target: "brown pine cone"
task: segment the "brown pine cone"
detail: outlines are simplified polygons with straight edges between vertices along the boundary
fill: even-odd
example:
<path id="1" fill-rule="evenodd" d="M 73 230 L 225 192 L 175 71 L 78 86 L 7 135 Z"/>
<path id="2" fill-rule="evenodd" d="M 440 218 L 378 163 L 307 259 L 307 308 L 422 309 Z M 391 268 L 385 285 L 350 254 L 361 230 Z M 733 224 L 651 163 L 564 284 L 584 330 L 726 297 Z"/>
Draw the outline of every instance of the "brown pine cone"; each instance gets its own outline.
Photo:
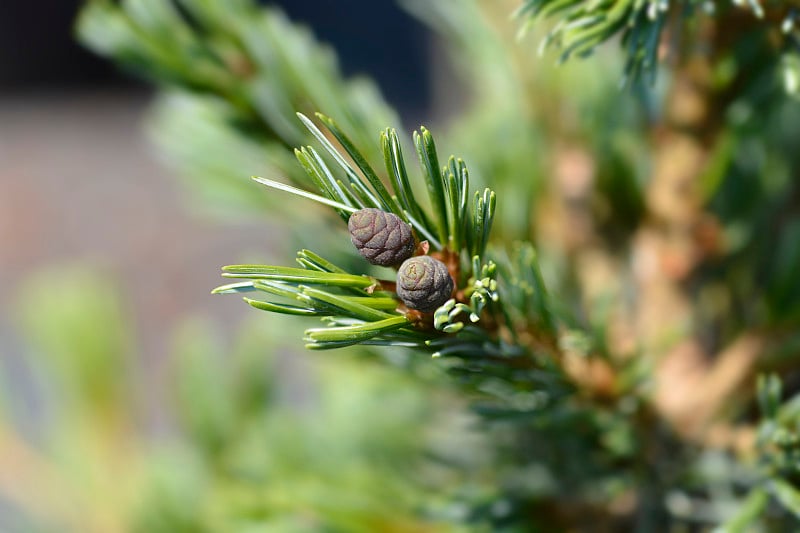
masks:
<path id="1" fill-rule="evenodd" d="M 446 265 L 440 261 L 429 256 L 418 256 L 406 260 L 398 270 L 396 291 L 398 296 L 409 308 L 425 312 L 432 312 L 447 301 L 451 296 L 454 287 L 454 283 Z"/>
<path id="2" fill-rule="evenodd" d="M 361 254 L 372 264 L 383 266 L 393 266 L 399 264 L 413 254 L 415 247 L 415 242 L 410 225 L 406 223 L 396 215 L 374 208 L 366 208 L 355 212 L 349 217 L 348 226 L 352 242 Z"/>

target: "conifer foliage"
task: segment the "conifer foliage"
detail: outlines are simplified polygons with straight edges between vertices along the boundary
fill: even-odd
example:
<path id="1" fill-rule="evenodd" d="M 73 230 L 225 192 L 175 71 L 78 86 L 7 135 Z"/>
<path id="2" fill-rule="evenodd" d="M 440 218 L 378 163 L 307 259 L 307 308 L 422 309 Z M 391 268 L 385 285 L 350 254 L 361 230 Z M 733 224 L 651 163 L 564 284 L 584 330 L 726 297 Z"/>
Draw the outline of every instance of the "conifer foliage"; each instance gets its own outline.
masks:
<path id="1" fill-rule="evenodd" d="M 344 79 L 327 49 L 275 9 L 249 1 L 94 0 L 87 3 L 78 25 L 84 43 L 151 78 L 165 92 L 154 121 L 158 142 L 210 202 L 242 206 L 265 185 L 270 194 L 258 208 L 304 227 L 295 266 L 241 264 L 222 267 L 228 282 L 213 292 L 240 296 L 268 320 L 305 321 L 304 344 L 314 351 L 356 346 L 406 370 L 440 372 L 448 379 L 423 382 L 454 395 L 458 405 L 466 404 L 490 456 L 488 472 L 478 480 L 455 448 L 438 453 L 442 463 L 461 469 L 461 487 L 443 489 L 436 496 L 462 512 L 432 511 L 421 496 L 419 513 L 470 531 L 790 531 L 800 528 L 800 407 L 796 371 L 800 342 L 800 156 L 798 9 L 792 2 L 639 0 L 522 0 L 510 25 L 511 3 L 474 0 L 400 3 L 441 35 L 461 79 L 446 79 L 464 99 L 452 124 L 415 130 L 410 140 L 398 133 L 395 114 L 369 83 Z M 594 56 L 553 68 L 551 59 L 534 57 L 527 34 L 539 39 L 541 49 L 558 48 L 561 59 Z M 622 48 L 601 45 L 618 36 Z"/>

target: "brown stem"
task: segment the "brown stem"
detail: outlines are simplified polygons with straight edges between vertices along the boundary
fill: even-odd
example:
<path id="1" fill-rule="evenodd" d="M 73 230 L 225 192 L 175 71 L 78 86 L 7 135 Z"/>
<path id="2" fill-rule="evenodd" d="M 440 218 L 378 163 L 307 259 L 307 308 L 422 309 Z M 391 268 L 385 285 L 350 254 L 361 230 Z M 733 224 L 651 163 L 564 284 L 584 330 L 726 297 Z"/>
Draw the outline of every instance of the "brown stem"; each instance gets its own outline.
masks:
<path id="1" fill-rule="evenodd" d="M 719 250 L 720 224 L 706 209 L 697 183 L 725 129 L 724 114 L 750 73 L 741 71 L 726 87 L 716 87 L 711 75 L 719 58 L 731 53 L 734 42 L 760 23 L 751 14 L 731 8 L 716 18 L 703 20 L 693 41 L 708 44 L 704 49 L 686 47 L 677 59 L 672 90 L 667 102 L 664 121 L 653 130 L 654 156 L 653 172 L 647 192 L 648 220 L 634 236 L 632 262 L 638 301 L 632 321 L 643 352 L 656 362 L 654 406 L 686 438 L 701 438 L 752 374 L 756 362 L 765 347 L 765 339 L 757 332 L 747 332 L 712 358 L 693 331 L 694 297 L 686 282 L 700 264 Z M 672 339 L 686 339 L 677 344 Z"/>

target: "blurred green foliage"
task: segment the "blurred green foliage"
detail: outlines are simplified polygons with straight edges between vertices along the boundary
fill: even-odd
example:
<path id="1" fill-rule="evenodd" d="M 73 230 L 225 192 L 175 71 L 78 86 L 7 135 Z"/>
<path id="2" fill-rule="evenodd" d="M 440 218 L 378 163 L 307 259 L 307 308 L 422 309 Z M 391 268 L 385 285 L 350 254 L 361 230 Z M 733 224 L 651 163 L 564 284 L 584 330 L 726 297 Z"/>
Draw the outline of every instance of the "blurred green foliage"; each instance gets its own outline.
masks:
<path id="1" fill-rule="evenodd" d="M 308 142 L 311 136 L 295 118 L 296 111 L 310 114 L 323 109 L 337 118 L 360 147 L 373 138 L 376 132 L 399 121 L 368 79 L 347 80 L 342 77 L 333 51 L 317 42 L 307 28 L 291 23 L 279 9 L 263 8 L 248 0 L 236 0 L 224 3 L 190 0 L 177 4 L 155 0 L 127 1 L 121 7 L 111 0 L 89 1 L 77 21 L 78 32 L 85 44 L 99 53 L 119 55 L 129 67 L 168 88 L 191 89 L 165 95 L 154 120 L 154 135 L 169 157 L 191 181 L 190 189 L 196 191 L 212 211 L 232 214 L 268 208 L 290 214 L 292 206 L 253 194 L 248 178 L 255 174 L 281 175 L 301 184 L 308 183 L 305 174 L 293 161 L 290 149 Z M 374 165 L 381 161 L 382 155 L 376 150 L 367 154 Z"/>
<path id="2" fill-rule="evenodd" d="M 27 415 L 20 405 L 0 425 L 0 453 L 4 472 L 0 477 L 0 497 L 30 519 L 32 530 L 121 531 L 459 531 L 443 520 L 449 504 L 438 495 L 465 479 L 460 471 L 432 458 L 450 446 L 458 445 L 478 470 L 481 442 L 462 421 L 467 417 L 449 395 L 421 385 L 419 381 L 362 358 L 314 359 L 288 351 L 283 345 L 286 325 L 243 324 L 232 346 L 226 346 L 206 321 L 189 318 L 176 332 L 163 377 L 155 376 L 131 341 L 135 329 L 118 290 L 108 276 L 82 265 L 70 265 L 35 274 L 20 290 L 20 317 L 29 342 L 28 359 L 38 411 Z M 20 383 L 3 386 L 3 403 L 20 398 Z M 15 484 L 22 478 L 26 489 L 45 483 L 42 492 L 23 493 Z"/>

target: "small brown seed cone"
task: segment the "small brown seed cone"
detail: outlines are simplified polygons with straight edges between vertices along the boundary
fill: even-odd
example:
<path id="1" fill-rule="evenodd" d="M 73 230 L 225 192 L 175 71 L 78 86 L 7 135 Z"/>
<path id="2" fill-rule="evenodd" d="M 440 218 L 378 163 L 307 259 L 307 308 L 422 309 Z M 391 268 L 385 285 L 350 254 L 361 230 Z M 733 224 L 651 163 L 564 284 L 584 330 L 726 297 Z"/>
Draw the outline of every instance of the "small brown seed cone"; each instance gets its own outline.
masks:
<path id="1" fill-rule="evenodd" d="M 416 246 L 410 225 L 406 223 L 396 215 L 374 208 L 366 208 L 355 212 L 349 217 L 348 226 L 351 237 L 351 241 L 361 254 L 372 264 L 383 266 L 393 266 L 401 263 L 412 255 Z"/>
<path id="2" fill-rule="evenodd" d="M 417 256 L 406 260 L 398 270 L 396 291 L 399 298 L 404 302 L 407 307 L 424 312 L 432 312 L 447 301 L 451 296 L 454 287 L 454 283 L 445 264 L 440 261 L 429 256 Z"/>

